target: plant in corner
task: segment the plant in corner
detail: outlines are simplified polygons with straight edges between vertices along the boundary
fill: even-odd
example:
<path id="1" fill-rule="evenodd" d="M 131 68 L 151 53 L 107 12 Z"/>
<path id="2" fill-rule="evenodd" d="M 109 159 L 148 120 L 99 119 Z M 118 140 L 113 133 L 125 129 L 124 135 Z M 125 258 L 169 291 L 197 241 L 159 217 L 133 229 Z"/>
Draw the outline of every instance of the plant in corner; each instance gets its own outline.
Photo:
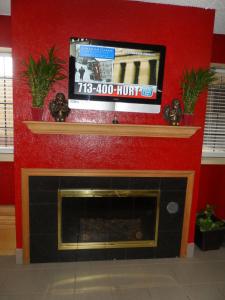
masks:
<path id="1" fill-rule="evenodd" d="M 200 68 L 196 70 L 192 69 L 190 71 L 186 70 L 183 75 L 181 82 L 182 94 L 182 100 L 184 104 L 184 123 L 185 121 L 185 117 L 188 119 L 192 118 L 197 101 L 201 93 L 207 89 L 209 85 L 210 84 L 214 81 L 214 77 L 215 73 L 213 70 L 206 68 L 207 69 Z M 189 125 L 187 120 L 186 125 Z"/>
<path id="2" fill-rule="evenodd" d="M 225 222 L 216 217 L 213 206 L 207 204 L 205 208 L 197 214 L 196 222 L 195 235 L 195 244 L 199 246 L 200 249 L 205 250 L 203 251 L 210 250 L 219 249 L 223 242 L 225 235 Z"/>
<path id="3" fill-rule="evenodd" d="M 23 62 L 25 69 L 22 73 L 22 77 L 25 79 L 32 97 L 32 108 L 37 109 L 42 109 L 43 112 L 44 102 L 48 94 L 51 90 L 55 82 L 66 78 L 66 76 L 62 73 L 63 69 L 64 61 L 59 58 L 55 55 L 55 47 L 51 47 L 46 58 L 42 53 L 36 61 L 31 55 L 27 63 L 26 61 Z"/>

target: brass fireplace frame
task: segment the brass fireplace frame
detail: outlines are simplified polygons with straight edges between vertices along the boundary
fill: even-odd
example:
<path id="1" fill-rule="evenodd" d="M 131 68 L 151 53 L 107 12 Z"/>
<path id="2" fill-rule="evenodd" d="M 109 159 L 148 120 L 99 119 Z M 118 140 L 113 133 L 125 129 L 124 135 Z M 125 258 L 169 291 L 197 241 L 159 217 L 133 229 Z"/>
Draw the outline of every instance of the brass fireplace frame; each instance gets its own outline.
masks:
<path id="1" fill-rule="evenodd" d="M 194 170 L 119 170 L 87 169 L 59 169 L 29 168 L 21 168 L 21 176 L 22 208 L 22 222 L 23 256 L 23 264 L 30 264 L 30 230 L 29 223 L 30 225 L 29 214 L 29 180 L 30 176 L 61 176 L 65 177 L 72 176 L 76 177 L 80 176 L 85 177 L 91 176 L 100 177 L 131 177 L 135 178 L 148 177 L 155 177 L 157 178 L 162 177 L 171 178 L 175 177 L 177 178 L 182 177 L 187 178 L 186 194 L 185 201 L 184 213 L 182 231 L 182 235 L 180 251 L 180 257 L 186 257 L 188 244 L 190 221 L 192 201 L 193 190 L 194 186 L 195 172 Z M 19 220 L 17 225 L 20 226 Z M 21 207 L 18 207 L 19 212 Z"/>
<path id="2" fill-rule="evenodd" d="M 160 196 L 160 190 L 127 190 L 129 189 L 124 190 L 118 189 L 114 190 L 110 189 L 59 189 L 58 192 L 58 250 L 69 250 L 92 249 L 99 249 L 122 248 L 130 248 L 153 247 L 157 247 L 158 235 L 159 216 Z M 99 242 L 88 242 L 66 243 L 62 241 L 62 197 L 68 198 L 97 197 L 112 197 L 114 196 L 118 198 L 135 197 L 156 197 L 156 209 L 155 230 L 154 239 L 150 240 L 132 241 L 121 241 Z M 151 199 L 148 200 L 152 201 Z"/>

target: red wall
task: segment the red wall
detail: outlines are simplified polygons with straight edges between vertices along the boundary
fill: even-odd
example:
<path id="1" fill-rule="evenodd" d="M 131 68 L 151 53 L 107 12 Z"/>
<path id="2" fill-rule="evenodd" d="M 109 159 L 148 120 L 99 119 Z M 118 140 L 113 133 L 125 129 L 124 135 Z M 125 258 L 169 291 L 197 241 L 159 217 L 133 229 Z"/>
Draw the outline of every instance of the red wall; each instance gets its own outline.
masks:
<path id="1" fill-rule="evenodd" d="M 211 61 L 215 63 L 221 63 L 225 64 L 225 35 L 214 34 L 213 39 L 212 55 L 212 59 Z"/>
<path id="2" fill-rule="evenodd" d="M 69 49 L 69 37 L 74 36 L 89 37 L 101 39 L 166 45 L 167 49 L 164 79 L 163 98 L 163 106 L 173 98 L 179 96 L 179 82 L 184 68 L 189 68 L 209 65 L 211 54 L 212 33 L 214 18 L 214 11 L 210 10 L 135 2 L 121 1 L 113 1 L 69 0 L 65 1 L 57 0 L 22 1 L 14 0 L 12 10 L 13 49 L 16 79 L 14 85 L 15 119 L 15 159 L 16 193 L 17 235 L 17 248 L 22 247 L 21 226 L 21 168 L 66 168 L 119 169 L 174 170 L 192 170 L 196 171 L 189 241 L 193 241 L 195 214 L 197 203 L 202 140 L 202 130 L 189 139 L 143 138 L 120 137 L 74 136 L 53 135 L 49 136 L 32 134 L 21 121 L 31 119 L 31 100 L 26 87 L 19 81 L 19 73 L 21 69 L 21 59 L 27 58 L 31 53 L 37 55 L 41 52 L 46 52 L 52 45 L 56 45 L 60 57 L 68 61 Z M 106 123 L 111 123 L 114 114 L 109 112 L 77 111 L 72 113 L 67 120 L 72 121 Z M 162 114 L 150 115 L 152 114 L 120 113 L 119 117 L 120 123 L 155 124 L 164 124 Z M 202 126 L 204 122 L 205 106 L 205 96 L 203 96 L 197 105 L 196 112 L 195 124 Z M 55 91 L 62 91 L 67 95 L 67 80 L 55 87 Z M 49 114 L 46 107 L 46 119 L 50 120 Z"/>
<path id="3" fill-rule="evenodd" d="M 5 204 L 13 204 L 14 202 L 14 163 L 6 162 L 0 162 L 0 205 Z M 7 16 L 0 16 L 0 47 L 11 47 L 11 17 Z"/>
<path id="4" fill-rule="evenodd" d="M 224 187 L 225 183 L 225 165 L 203 165 L 201 166 L 199 194 L 198 210 L 202 209 L 208 203 L 214 205 L 216 212 L 218 216 L 225 219 L 225 191 Z M 212 62 L 217 63 L 225 63 L 225 35 L 220 35 L 216 34 L 213 38 L 212 58 Z"/>
<path id="5" fill-rule="evenodd" d="M 0 47 L 11 47 L 11 42 L 12 44 L 11 37 L 11 17 L 9 16 L 0 16 Z"/>
<path id="6" fill-rule="evenodd" d="M 220 217 L 225 219 L 225 193 L 224 189 L 225 183 L 225 166 L 223 165 L 202 165 L 201 168 L 200 184 L 199 195 L 198 209 L 200 210 L 204 208 L 206 204 L 206 203 L 211 204 L 214 206 L 216 214 Z"/>
<path id="7" fill-rule="evenodd" d="M 1 162 L 0 165 L 0 205 L 11 204 L 15 203 L 14 202 L 14 164 L 10 162 Z"/>

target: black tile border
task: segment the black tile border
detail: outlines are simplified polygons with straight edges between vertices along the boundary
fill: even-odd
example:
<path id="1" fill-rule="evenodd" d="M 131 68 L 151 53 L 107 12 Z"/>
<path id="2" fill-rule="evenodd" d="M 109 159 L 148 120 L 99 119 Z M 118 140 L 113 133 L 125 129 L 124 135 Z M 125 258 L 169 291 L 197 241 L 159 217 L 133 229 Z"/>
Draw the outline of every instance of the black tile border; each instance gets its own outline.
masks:
<path id="1" fill-rule="evenodd" d="M 30 214 L 31 217 L 36 213 L 33 211 L 41 208 L 37 206 L 49 205 L 49 207 L 54 206 L 54 198 L 57 194 L 58 188 L 90 188 L 103 188 L 114 189 L 112 188 L 129 189 L 160 189 L 162 195 L 160 204 L 161 208 L 160 215 L 160 219 L 167 215 L 169 222 L 159 223 L 159 232 L 158 247 L 154 248 L 138 248 L 116 249 L 80 250 L 57 250 L 57 234 L 55 231 L 54 225 L 39 221 L 40 216 L 37 217 L 35 222 L 31 220 L 30 235 L 30 262 L 72 261 L 95 260 L 126 259 L 165 257 L 174 257 L 179 256 L 181 241 L 185 195 L 187 178 L 183 177 L 176 178 L 158 177 L 108 177 L 76 176 L 29 176 Z M 177 216 L 170 216 L 166 210 L 166 204 L 177 197 L 177 200 L 173 200 L 179 204 L 179 212 Z M 44 223 L 44 229 L 37 230 L 40 223 Z M 165 248 L 168 248 L 168 254 L 165 253 Z M 54 241 L 50 246 L 48 242 L 54 240 Z M 161 237 L 165 237 L 163 241 Z M 50 251 L 45 251 L 49 248 Z M 175 241 L 176 245 L 172 242 Z M 51 222 L 56 224 L 57 222 Z"/>

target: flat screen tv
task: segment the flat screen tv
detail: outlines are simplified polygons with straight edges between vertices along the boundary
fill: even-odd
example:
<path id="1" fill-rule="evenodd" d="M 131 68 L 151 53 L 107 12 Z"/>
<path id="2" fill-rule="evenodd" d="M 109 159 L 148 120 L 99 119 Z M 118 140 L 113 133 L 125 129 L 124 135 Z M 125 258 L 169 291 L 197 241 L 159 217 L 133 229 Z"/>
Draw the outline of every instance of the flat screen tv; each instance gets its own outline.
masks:
<path id="1" fill-rule="evenodd" d="M 97 40 L 85 38 L 70 38 L 69 84 L 69 107 L 72 109 L 82 109 L 116 111 L 151 113 L 160 113 L 163 82 L 163 78 L 165 58 L 165 47 L 161 45 L 152 45 L 136 43 L 121 42 Z"/>

